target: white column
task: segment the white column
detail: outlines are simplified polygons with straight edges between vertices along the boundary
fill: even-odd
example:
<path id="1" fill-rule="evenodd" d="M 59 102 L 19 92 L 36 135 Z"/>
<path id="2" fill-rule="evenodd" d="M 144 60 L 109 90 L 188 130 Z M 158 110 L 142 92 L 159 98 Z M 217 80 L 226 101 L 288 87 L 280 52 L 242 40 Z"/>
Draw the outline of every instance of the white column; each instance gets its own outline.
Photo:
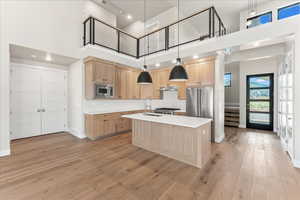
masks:
<path id="1" fill-rule="evenodd" d="M 295 42 L 295 53 L 294 78 L 294 141 L 294 166 L 300 168 L 300 77 L 300 30 L 296 33 Z"/>
<path id="2" fill-rule="evenodd" d="M 221 51 L 217 53 L 217 54 L 215 62 L 215 68 L 214 72 L 215 76 L 214 95 L 214 132 L 215 142 L 220 143 L 222 142 L 225 137 L 224 128 L 224 101 L 225 103 L 224 94 L 224 80 L 225 60 L 225 56 L 224 52 Z"/>
<path id="3" fill-rule="evenodd" d="M 3 12 L 4 10 L 3 5 L 4 1 L 0 1 L 0 56 L 0 156 L 5 156 L 10 154 L 10 147 L 9 124 L 9 43 L 8 45 L 6 30 L 4 26 Z"/>

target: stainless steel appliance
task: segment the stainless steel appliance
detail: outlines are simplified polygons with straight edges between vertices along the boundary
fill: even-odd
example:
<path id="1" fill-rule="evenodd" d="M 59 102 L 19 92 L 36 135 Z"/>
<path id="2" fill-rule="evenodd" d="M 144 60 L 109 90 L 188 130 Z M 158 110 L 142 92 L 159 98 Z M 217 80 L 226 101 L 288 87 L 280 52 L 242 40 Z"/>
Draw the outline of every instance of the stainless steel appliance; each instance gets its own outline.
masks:
<path id="1" fill-rule="evenodd" d="M 112 85 L 104 84 L 95 84 L 95 93 L 96 98 L 113 98 L 114 96 L 114 87 Z"/>
<path id="2" fill-rule="evenodd" d="M 175 113 L 175 111 L 181 110 L 178 108 L 158 108 L 154 110 L 154 113 L 167 114 L 174 115 Z"/>
<path id="3" fill-rule="evenodd" d="M 213 87 L 211 86 L 206 86 L 204 87 L 199 87 L 187 88 L 186 91 L 187 100 L 186 101 L 186 111 L 188 116 L 200 117 L 207 118 L 212 118 L 213 120 L 214 114 L 214 103 L 214 96 Z"/>

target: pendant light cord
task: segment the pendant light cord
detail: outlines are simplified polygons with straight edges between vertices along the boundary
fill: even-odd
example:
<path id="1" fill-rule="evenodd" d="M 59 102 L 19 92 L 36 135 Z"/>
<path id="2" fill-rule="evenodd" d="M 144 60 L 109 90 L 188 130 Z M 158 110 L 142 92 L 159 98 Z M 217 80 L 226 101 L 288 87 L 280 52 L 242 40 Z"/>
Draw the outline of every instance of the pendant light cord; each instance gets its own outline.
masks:
<path id="1" fill-rule="evenodd" d="M 178 31 L 177 29 L 178 43 L 178 50 L 177 48 L 178 52 L 177 53 L 178 57 L 176 58 L 179 58 L 179 17 L 180 19 L 179 14 L 179 0 L 177 0 L 177 14 L 178 14 L 177 18 L 178 20 L 177 27 Z"/>
<path id="2" fill-rule="evenodd" d="M 144 35 L 146 35 L 146 17 L 147 15 L 146 16 L 147 10 L 146 12 L 147 5 L 146 7 L 147 0 L 144 0 Z M 144 50 L 145 52 L 147 47 L 147 54 L 149 54 L 149 36 L 147 36 L 145 37 L 144 46 Z M 144 66 L 146 66 L 146 54 L 144 57 Z M 147 42 L 146 40 L 147 38 Z"/>

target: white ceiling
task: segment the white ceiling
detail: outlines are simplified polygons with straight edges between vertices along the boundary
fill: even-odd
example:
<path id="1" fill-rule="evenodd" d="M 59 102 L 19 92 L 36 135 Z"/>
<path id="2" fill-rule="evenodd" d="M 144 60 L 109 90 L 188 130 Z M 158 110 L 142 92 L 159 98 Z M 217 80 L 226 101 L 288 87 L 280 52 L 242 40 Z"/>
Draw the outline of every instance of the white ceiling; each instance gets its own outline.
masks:
<path id="1" fill-rule="evenodd" d="M 60 55 L 54 54 L 40 50 L 34 49 L 16 45 L 10 45 L 10 57 L 14 59 L 18 59 L 28 61 L 39 62 L 51 64 L 56 65 L 68 66 L 77 61 L 77 59 Z M 51 58 L 51 60 L 46 60 L 47 56 L 49 58 Z"/>
<path id="2" fill-rule="evenodd" d="M 248 8 L 248 0 L 180 0 L 180 5 L 181 11 L 184 15 L 183 17 L 188 16 L 196 12 L 204 9 L 209 7 L 213 5 L 221 16 L 226 26 L 234 29 L 238 29 L 239 25 L 239 12 Z M 111 12 L 117 15 L 117 24 L 119 28 L 123 28 L 132 23 L 139 20 L 143 21 L 144 16 L 144 0 L 94 0 L 97 3 Z M 147 19 L 155 16 L 163 12 L 168 9 L 177 5 L 177 0 L 146 0 L 147 10 Z M 274 0 L 256 0 L 258 5 L 259 4 Z M 126 17 L 127 14 L 131 14 L 133 18 L 129 21 Z M 106 3 L 104 5 L 103 1 Z M 119 13 L 122 11 L 122 14 Z"/>

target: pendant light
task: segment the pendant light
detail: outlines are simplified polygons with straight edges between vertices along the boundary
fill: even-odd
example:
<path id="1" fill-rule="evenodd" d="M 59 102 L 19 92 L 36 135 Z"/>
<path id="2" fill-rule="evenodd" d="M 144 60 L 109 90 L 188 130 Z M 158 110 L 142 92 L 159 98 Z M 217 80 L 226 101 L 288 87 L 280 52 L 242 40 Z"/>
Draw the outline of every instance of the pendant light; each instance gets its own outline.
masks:
<path id="1" fill-rule="evenodd" d="M 178 41 L 178 45 L 177 54 L 178 55 L 176 60 L 176 64 L 175 66 L 171 71 L 169 78 L 170 81 L 186 81 L 188 80 L 188 76 L 186 71 L 182 64 L 181 60 L 179 56 L 179 21 L 177 24 Z M 179 0 L 177 0 L 178 16 L 178 22 L 179 20 Z"/>
<path id="2" fill-rule="evenodd" d="M 143 70 L 139 75 L 137 81 L 138 84 L 152 84 L 152 79 L 150 74 L 147 70 L 146 59 L 146 55 L 144 55 L 144 63 Z M 146 31 L 146 0 L 144 0 L 144 34 Z M 148 45 L 147 48 L 149 54 L 149 39 L 147 35 L 148 40 L 147 45 Z M 146 49 L 145 47 L 144 49 Z M 145 43 L 146 45 L 146 42 Z"/>

